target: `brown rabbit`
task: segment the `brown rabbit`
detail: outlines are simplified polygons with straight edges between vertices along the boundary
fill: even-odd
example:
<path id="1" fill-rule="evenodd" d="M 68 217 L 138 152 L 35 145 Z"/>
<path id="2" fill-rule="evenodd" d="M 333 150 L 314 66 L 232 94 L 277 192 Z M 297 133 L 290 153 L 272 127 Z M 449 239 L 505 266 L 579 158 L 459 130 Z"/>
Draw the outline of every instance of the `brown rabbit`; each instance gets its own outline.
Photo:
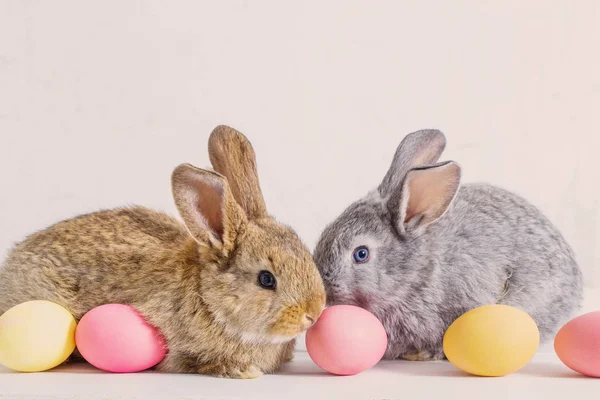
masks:
<path id="1" fill-rule="evenodd" d="M 60 222 L 28 237 L 12 250 L 0 271 L 0 315 L 15 304 L 36 299 L 53 301 L 67 308 L 78 320 L 90 309 L 106 303 L 130 304 L 163 333 L 169 346 L 167 356 L 156 368 L 161 371 L 183 373 L 199 373 L 232 378 L 254 378 L 277 369 L 283 362 L 291 359 L 296 336 L 312 325 L 320 315 L 325 303 L 324 287 L 311 255 L 293 230 L 277 222 L 267 214 L 258 179 L 254 151 L 249 141 L 240 133 L 228 127 L 218 126 L 209 139 L 210 158 L 216 172 L 199 169 L 187 164 L 178 166 L 171 175 L 174 199 L 185 225 L 167 215 L 139 207 L 101 211 Z"/>

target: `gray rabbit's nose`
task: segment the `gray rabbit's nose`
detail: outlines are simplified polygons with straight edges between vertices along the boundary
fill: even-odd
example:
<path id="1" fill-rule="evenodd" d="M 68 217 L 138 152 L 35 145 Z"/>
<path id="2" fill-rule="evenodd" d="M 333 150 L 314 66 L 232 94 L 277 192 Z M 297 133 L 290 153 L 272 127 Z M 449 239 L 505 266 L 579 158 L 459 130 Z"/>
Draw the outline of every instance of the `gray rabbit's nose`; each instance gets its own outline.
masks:
<path id="1" fill-rule="evenodd" d="M 333 305 L 335 305 L 337 299 L 335 293 L 329 288 L 327 288 L 326 291 L 326 302 L 328 306 Z"/>
<path id="2" fill-rule="evenodd" d="M 344 302 L 340 300 L 341 299 L 337 296 L 328 296 L 327 299 L 326 305 L 328 306 L 332 306 L 344 304 Z"/>

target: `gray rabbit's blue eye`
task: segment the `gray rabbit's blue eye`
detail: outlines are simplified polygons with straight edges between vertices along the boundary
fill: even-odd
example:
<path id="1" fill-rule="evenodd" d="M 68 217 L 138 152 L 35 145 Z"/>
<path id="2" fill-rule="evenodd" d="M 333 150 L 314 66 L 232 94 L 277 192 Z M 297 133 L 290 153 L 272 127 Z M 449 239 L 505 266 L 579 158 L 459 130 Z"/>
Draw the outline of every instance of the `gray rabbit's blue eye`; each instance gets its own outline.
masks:
<path id="1" fill-rule="evenodd" d="M 353 258 L 356 263 L 363 263 L 369 260 L 369 251 L 367 247 L 361 246 L 355 250 L 353 254 Z"/>

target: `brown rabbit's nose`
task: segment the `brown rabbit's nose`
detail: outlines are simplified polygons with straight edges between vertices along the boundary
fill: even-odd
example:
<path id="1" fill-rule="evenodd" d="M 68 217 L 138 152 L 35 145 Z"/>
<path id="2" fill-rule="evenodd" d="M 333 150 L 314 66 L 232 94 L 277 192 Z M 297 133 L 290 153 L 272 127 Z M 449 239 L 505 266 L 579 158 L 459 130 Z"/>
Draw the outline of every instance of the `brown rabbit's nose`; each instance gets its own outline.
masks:
<path id="1" fill-rule="evenodd" d="M 321 313 L 322 312 L 317 312 L 319 313 L 306 313 L 303 318 L 303 323 L 304 329 L 307 329 L 311 327 L 316 322 L 319 317 Z"/>
<path id="2" fill-rule="evenodd" d="M 304 329 L 308 329 L 309 328 L 313 325 L 317 318 L 313 315 L 305 314 L 303 318 L 302 324 Z"/>

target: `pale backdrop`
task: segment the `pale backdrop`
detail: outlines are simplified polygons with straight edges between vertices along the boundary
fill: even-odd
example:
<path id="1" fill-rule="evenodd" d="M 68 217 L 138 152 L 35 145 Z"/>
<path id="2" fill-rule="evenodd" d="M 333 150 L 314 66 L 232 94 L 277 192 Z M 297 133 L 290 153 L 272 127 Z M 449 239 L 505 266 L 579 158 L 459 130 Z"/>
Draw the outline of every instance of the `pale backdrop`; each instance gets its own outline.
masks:
<path id="1" fill-rule="evenodd" d="M 588 287 L 600 286 L 600 168 L 596 162 L 600 140 L 600 4 L 596 1 L 515 1 L 493 2 L 321 1 L 299 2 L 263 1 L 51 1 L 1 0 L 0 7 L 0 249 L 2 253 L 28 233 L 75 214 L 127 204 L 140 204 L 174 213 L 168 180 L 173 167 L 183 161 L 207 167 L 206 139 L 214 126 L 227 123 L 247 134 L 255 146 L 265 198 L 272 214 L 295 227 L 311 248 L 323 227 L 352 201 L 374 187 L 383 176 L 398 143 L 406 133 L 423 128 L 436 127 L 448 134 L 448 156 L 463 164 L 465 181 L 488 181 L 516 191 L 535 203 L 559 226 L 576 251 Z"/>

